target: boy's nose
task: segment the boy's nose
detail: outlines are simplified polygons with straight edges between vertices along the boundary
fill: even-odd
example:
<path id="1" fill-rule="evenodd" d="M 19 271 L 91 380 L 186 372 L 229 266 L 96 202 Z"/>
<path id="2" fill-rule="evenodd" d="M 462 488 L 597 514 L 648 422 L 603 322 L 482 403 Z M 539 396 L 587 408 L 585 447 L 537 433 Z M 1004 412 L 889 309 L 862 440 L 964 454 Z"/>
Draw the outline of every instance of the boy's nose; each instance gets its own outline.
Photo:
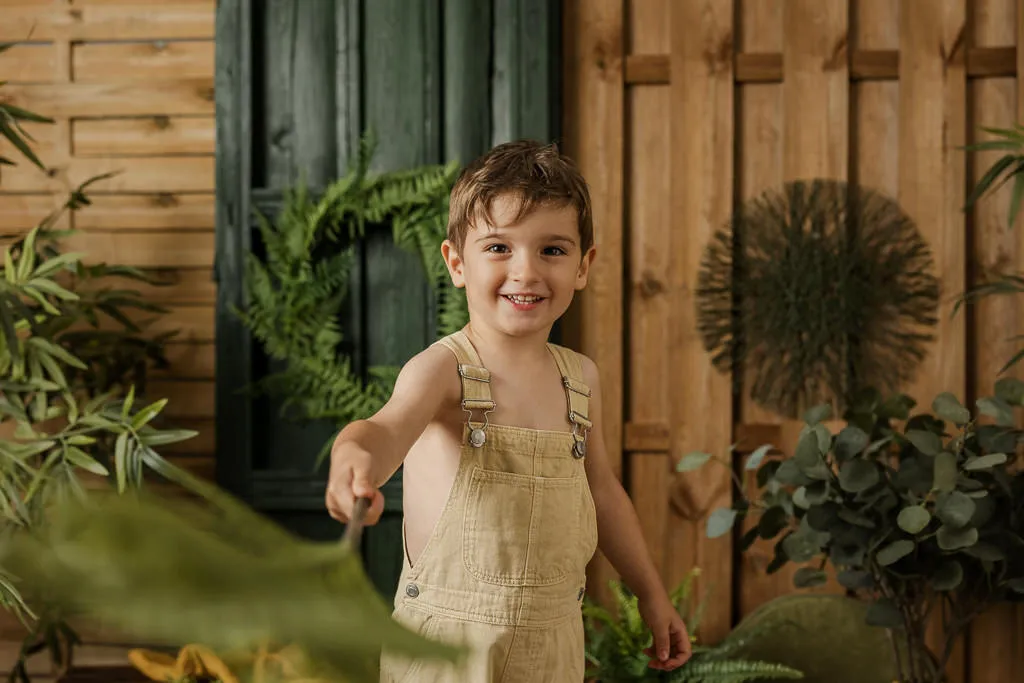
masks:
<path id="1" fill-rule="evenodd" d="M 536 279 L 538 271 L 534 259 L 528 256 L 524 256 L 514 260 L 512 267 L 512 275 L 515 280 L 520 281 L 531 281 Z"/>

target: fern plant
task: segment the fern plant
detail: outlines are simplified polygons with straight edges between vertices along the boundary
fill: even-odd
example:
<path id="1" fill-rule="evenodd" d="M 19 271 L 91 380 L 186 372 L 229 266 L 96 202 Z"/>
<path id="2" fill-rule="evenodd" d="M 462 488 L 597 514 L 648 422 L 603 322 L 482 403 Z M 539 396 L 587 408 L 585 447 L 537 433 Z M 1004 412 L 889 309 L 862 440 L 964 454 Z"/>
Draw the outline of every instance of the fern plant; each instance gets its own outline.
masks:
<path id="1" fill-rule="evenodd" d="M 586 640 L 587 678 L 598 683 L 666 682 L 671 683 L 741 683 L 777 679 L 799 679 L 803 677 L 801 672 L 777 663 L 739 659 L 735 655 L 754 633 L 742 638 L 729 639 L 716 646 L 693 644 L 693 654 L 690 660 L 672 672 L 652 669 L 648 666 L 650 659 L 644 652 L 653 642 L 652 636 L 640 616 L 637 597 L 628 592 L 621 582 L 613 581 L 609 585 L 615 602 L 614 610 L 618 615 L 587 598 L 583 609 Z M 707 593 L 697 605 L 693 605 L 693 584 L 700 571 L 694 567 L 670 595 L 672 603 L 683 618 L 694 642 L 708 598 Z"/>
<path id="2" fill-rule="evenodd" d="M 357 157 L 349 172 L 314 198 L 304 183 L 288 190 L 275 221 L 257 212 L 257 225 L 265 255 L 247 254 L 247 307 L 236 312 L 271 358 L 282 363 L 284 369 L 264 377 L 253 389 L 283 398 L 282 415 L 300 420 L 330 420 L 340 425 L 374 414 L 390 397 L 399 368 L 374 365 L 363 375 L 343 352 L 344 334 L 338 316 L 347 296 L 359 241 L 371 230 L 390 225 L 395 245 L 418 256 L 427 282 L 437 301 L 437 330 L 443 336 L 463 326 L 469 320 L 464 293 L 451 285 L 439 248 L 446 235 L 449 192 L 459 169 L 453 163 L 372 175 L 368 171 L 373 149 L 372 137 L 364 137 Z"/>

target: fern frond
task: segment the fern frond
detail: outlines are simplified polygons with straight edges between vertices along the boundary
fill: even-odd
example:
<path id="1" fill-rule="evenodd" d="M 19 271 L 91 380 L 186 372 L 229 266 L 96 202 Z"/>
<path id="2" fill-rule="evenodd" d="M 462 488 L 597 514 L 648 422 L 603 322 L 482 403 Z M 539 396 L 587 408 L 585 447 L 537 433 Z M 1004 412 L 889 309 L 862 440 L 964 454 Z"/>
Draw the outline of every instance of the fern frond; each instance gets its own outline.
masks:
<path id="1" fill-rule="evenodd" d="M 674 672 L 668 679 L 672 683 L 746 683 L 752 681 L 790 679 L 802 679 L 804 673 L 783 665 L 758 661 L 726 660 L 724 661 L 699 661 L 688 663 Z"/>

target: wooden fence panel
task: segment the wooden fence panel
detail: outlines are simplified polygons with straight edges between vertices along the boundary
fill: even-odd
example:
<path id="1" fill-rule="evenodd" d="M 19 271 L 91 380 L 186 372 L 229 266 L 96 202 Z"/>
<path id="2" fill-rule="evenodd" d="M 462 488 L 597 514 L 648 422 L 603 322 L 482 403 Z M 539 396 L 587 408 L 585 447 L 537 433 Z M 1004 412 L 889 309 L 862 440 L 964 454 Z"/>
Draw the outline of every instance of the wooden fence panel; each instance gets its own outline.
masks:
<path id="1" fill-rule="evenodd" d="M 179 336 L 168 350 L 171 367 L 158 373 L 148 392 L 152 397 L 170 397 L 167 415 L 188 420 L 184 427 L 201 427 L 199 438 L 167 449 L 169 455 L 199 474 L 213 477 L 213 425 L 214 253 L 214 186 L 213 49 L 215 0 L 169 0 L 158 3 L 121 0 L 0 0 L 0 41 L 32 41 L 0 55 L 0 79 L 12 82 L 0 90 L 0 97 L 56 120 L 52 125 L 35 124 L 26 127 L 38 143 L 34 148 L 50 172 L 44 173 L 22 160 L 17 167 L 0 169 L 0 232 L 15 233 L 30 229 L 65 199 L 67 190 L 95 175 L 112 172 L 117 175 L 92 186 L 94 204 L 62 222 L 61 227 L 80 230 L 67 240 L 67 248 L 84 252 L 86 263 L 103 261 L 149 269 L 171 284 L 164 286 L 141 285 L 136 288 L 151 300 L 170 308 L 153 330 L 179 330 Z"/>
<path id="2" fill-rule="evenodd" d="M 666 472 L 686 451 L 705 450 L 721 455 L 734 442 L 739 453 L 767 440 L 791 454 L 801 424 L 757 407 L 744 392 L 732 397 L 727 379 L 710 371 L 707 355 L 695 340 L 690 284 L 710 230 L 722 224 L 735 204 L 789 179 L 815 177 L 843 178 L 895 197 L 930 242 L 943 290 L 936 341 L 915 381 L 904 387 L 926 411 L 936 393 L 950 390 L 969 402 L 991 391 L 999 369 L 1017 348 L 1011 337 L 1024 333 L 1024 313 L 1014 298 L 988 302 L 951 317 L 952 302 L 966 287 L 996 273 L 1024 270 L 1024 226 L 1006 227 L 1009 186 L 964 213 L 966 193 L 998 154 L 967 155 L 961 146 L 984 138 L 980 125 L 1007 126 L 1024 116 L 1024 93 L 1018 83 L 1024 70 L 1024 0 L 942 0 L 926 3 L 885 0 L 741 0 L 735 3 L 628 0 L 621 9 L 630 35 L 625 58 L 624 242 L 623 281 L 630 288 L 622 303 L 600 291 L 586 292 L 584 305 L 625 316 L 623 468 L 649 543 L 667 540 L 654 554 L 667 583 L 694 565 L 727 573 L 717 583 L 732 586 L 727 626 L 776 595 L 795 592 L 788 572 L 764 576 L 772 545 L 758 543 L 747 553 L 719 559 L 703 537 L 707 511 L 728 499 L 704 471 L 680 479 Z M 957 643 L 949 668 L 950 681 L 1016 680 L 1022 672 L 1017 654 L 1024 645 L 1024 610 L 1000 606 L 974 623 L 969 638 Z M 580 103 L 599 81 L 603 98 L 618 82 L 591 71 L 587 86 L 574 79 L 586 71 L 568 64 L 566 100 Z M 571 1 L 565 29 L 603 47 L 591 21 Z M 603 180 L 616 169 L 590 161 L 583 170 L 597 179 L 596 201 L 607 201 Z M 582 325 L 584 345 L 611 345 L 606 328 Z M 594 107 L 567 112 L 567 127 L 592 126 Z M 735 86 L 735 106 L 715 89 L 720 78 Z M 582 140 L 607 146 L 611 129 Z M 720 426 L 717 417 L 735 413 Z M 838 590 L 834 581 L 819 590 Z M 656 373 L 665 363 L 668 377 Z"/>

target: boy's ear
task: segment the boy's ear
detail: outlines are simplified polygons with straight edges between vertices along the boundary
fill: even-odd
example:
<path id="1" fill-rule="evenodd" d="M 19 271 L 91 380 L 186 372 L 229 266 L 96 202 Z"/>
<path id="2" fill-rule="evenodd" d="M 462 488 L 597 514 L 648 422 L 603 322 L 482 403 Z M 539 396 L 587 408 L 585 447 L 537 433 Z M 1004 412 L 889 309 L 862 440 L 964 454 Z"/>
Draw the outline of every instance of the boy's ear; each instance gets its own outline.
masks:
<path id="1" fill-rule="evenodd" d="M 596 256 L 596 246 L 592 245 L 582 257 L 578 270 L 575 287 L 578 291 L 584 289 L 588 281 L 590 267 Z"/>
<path id="2" fill-rule="evenodd" d="M 445 240 L 442 244 L 441 248 L 442 254 L 448 269 L 453 285 L 457 288 L 461 288 L 465 286 L 465 280 L 463 272 L 463 262 L 460 255 L 454 245 L 449 240 Z"/>

